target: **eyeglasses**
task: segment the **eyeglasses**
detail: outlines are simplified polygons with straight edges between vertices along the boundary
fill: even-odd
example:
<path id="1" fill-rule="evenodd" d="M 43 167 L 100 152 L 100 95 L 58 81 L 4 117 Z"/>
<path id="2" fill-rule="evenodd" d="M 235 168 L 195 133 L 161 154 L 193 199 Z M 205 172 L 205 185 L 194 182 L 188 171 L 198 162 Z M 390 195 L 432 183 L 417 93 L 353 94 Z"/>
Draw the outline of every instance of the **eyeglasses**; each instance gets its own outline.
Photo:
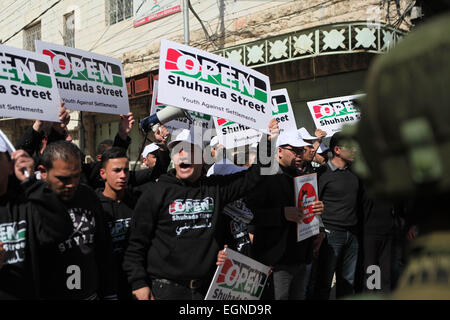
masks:
<path id="1" fill-rule="evenodd" d="M 302 148 L 290 148 L 282 147 L 282 149 L 288 150 L 292 152 L 297 155 L 303 155 L 305 153 L 306 149 Z"/>

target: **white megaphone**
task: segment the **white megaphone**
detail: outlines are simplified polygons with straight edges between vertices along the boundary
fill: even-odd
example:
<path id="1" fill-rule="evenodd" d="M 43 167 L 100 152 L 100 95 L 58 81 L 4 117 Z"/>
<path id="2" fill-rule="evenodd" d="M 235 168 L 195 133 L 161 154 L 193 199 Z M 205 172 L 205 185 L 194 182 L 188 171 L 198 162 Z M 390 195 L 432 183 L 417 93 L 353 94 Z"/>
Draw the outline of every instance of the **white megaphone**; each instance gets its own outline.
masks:
<path id="1" fill-rule="evenodd" d="M 164 124 L 172 120 L 179 118 L 185 117 L 192 121 L 193 121 L 190 115 L 186 110 L 179 108 L 171 106 L 167 106 L 161 110 L 156 113 L 149 116 L 140 121 L 140 128 L 144 133 L 148 133 L 155 126 Z"/>

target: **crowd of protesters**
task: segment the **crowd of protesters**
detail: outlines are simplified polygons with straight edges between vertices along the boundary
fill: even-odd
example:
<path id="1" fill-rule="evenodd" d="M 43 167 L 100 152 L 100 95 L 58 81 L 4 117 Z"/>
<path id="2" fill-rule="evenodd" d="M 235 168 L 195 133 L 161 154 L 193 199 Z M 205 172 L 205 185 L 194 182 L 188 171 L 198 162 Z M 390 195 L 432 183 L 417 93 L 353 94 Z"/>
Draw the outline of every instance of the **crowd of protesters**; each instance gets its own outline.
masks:
<path id="1" fill-rule="evenodd" d="M 223 248 L 230 248 L 271 267 L 271 272 L 261 299 L 284 300 L 329 299 L 334 277 L 337 298 L 348 297 L 370 289 L 388 293 L 394 288 L 401 272 L 406 242 L 416 237 L 413 217 L 409 216 L 407 205 L 392 204 L 370 198 L 361 181 L 351 168 L 356 151 L 343 143 L 339 133 L 332 135 L 327 147 L 323 140 L 327 133 L 317 129 L 313 136 L 304 128 L 280 133 L 276 119 L 269 122 L 269 133 L 262 136 L 261 141 L 242 150 L 226 150 L 216 136 L 205 144 L 204 137 L 195 130 L 183 130 L 169 141 L 169 131 L 161 125 L 155 135 L 155 142 L 147 145 L 141 154 L 145 169 L 131 170 L 127 153 L 131 140 L 128 135 L 134 124 L 133 114 L 119 116 L 119 131 L 113 140 L 104 140 L 99 144 L 95 163 L 86 164 L 81 151 L 71 140 L 66 126 L 70 118 L 62 103 L 59 115 L 60 124 L 37 121 L 22 134 L 14 152 L 0 139 L 0 299 L 204 299 L 215 270 L 226 258 Z M 320 221 L 320 234 L 297 242 L 297 224 L 302 222 L 304 212 L 296 206 L 293 177 L 317 172 L 319 199 L 313 203 L 313 211 Z M 381 286 L 367 288 L 369 266 L 378 266 L 381 272 Z M 215 163 L 204 163 L 206 152 Z M 262 155 L 274 161 L 262 161 Z"/>

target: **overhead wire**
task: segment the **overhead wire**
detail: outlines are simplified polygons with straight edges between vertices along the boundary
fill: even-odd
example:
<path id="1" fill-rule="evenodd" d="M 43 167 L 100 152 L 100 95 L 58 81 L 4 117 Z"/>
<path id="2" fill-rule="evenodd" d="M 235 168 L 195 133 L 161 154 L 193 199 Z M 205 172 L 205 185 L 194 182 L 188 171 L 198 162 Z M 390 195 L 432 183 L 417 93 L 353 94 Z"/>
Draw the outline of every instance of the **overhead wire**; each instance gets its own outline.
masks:
<path id="1" fill-rule="evenodd" d="M 58 0 L 42 12 L 28 23 L 13 34 L 10 37 L 3 41 L 4 43 L 8 41 L 32 24 L 37 20 L 51 9 L 61 2 L 63 0 Z"/>
<path id="2" fill-rule="evenodd" d="M 4 14 L 0 14 L 0 21 L 2 21 L 4 17 L 4 15 L 7 15 L 8 14 L 8 10 L 7 9 L 12 6 L 12 5 L 18 1 L 19 0 L 16 0 L 14 1 L 7 6 L 6 8 L 2 9 L 3 11 L 2 13 Z M 24 1 L 23 3 L 29 2 L 27 1 L 29 0 L 24 0 Z M 20 7 L 19 5 L 18 7 Z"/>
<path id="3" fill-rule="evenodd" d="M 408 22 L 405 18 L 406 16 L 411 10 L 415 4 L 415 1 L 411 1 L 409 4 L 401 14 L 401 12 L 400 3 L 397 1 L 399 0 L 395 0 L 398 18 L 393 24 L 393 26 L 398 30 L 403 21 L 410 29 L 413 25 L 409 23 Z"/>
<path id="4" fill-rule="evenodd" d="M 193 8 L 190 1 L 188 0 L 187 3 L 188 3 L 188 7 L 193 14 L 194 16 L 199 22 L 205 34 L 207 40 L 212 42 L 213 44 L 216 48 L 218 47 L 215 43 L 213 39 L 211 37 L 206 29 L 206 28 L 203 23 L 203 22 L 197 14 L 195 10 Z"/>
<path id="5" fill-rule="evenodd" d="M 133 60 L 125 62 L 127 63 L 142 62 L 151 60 L 155 60 L 159 59 L 157 57 L 153 57 L 149 54 L 148 56 L 137 58 Z M 207 39 L 203 39 L 205 40 L 200 40 L 196 42 L 191 44 L 193 46 L 201 46 L 206 44 L 210 41 Z M 224 30 L 225 31 L 229 30 L 229 27 L 234 24 L 234 21 L 230 21 L 226 26 Z M 321 6 L 336 0 L 329 0 L 321 3 L 315 6 L 314 7 Z M 260 5 L 255 5 L 246 9 L 250 10 Z M 266 22 L 262 22 L 255 25 L 256 27 L 263 24 L 266 24 Z M 313 9 L 313 7 L 310 7 L 301 11 L 303 12 L 307 10 Z M 293 13 L 290 15 L 294 15 L 297 13 Z M 286 19 L 286 16 L 282 17 Z M 232 31 L 231 33 L 236 33 Z M 344 1 L 346 0 L 342 0 L 340 1 Z M 210 36 L 213 37 L 214 35 Z"/>
<path id="6" fill-rule="evenodd" d="M 322 6 L 326 4 L 337 0 L 326 0 L 314 6 L 305 9 L 300 12 L 302 12 L 313 9 L 314 8 L 318 6 Z M 122 47 L 108 53 L 113 54 L 118 51 L 126 48 L 130 46 L 136 39 L 135 37 L 133 40 L 132 40 Z M 131 63 L 141 61 L 146 61 L 151 60 L 156 58 L 154 58 L 146 59 L 146 56 L 144 56 L 132 61 L 127 62 L 127 63 Z M 133 44 L 136 45 L 146 42 L 151 42 L 155 40 L 159 39 L 159 37 L 155 37 L 157 38 L 143 40 Z M 213 6 L 215 5 L 213 4 L 199 12 L 198 14 L 199 16 L 204 12 Z M 255 5 L 246 9 L 246 10 L 250 10 L 252 9 L 260 6 L 260 4 L 255 4 Z M 207 42 L 208 40 L 204 41 L 199 41 L 194 44 L 194 43 L 191 45 L 199 44 L 203 44 Z M 227 26 L 225 30 L 223 31 L 227 31 L 229 26 L 230 26 L 235 22 L 231 21 Z M 171 32 L 176 32 L 184 29 L 182 27 L 177 29 Z M 262 22 L 255 25 L 256 26 L 260 26 L 258 25 L 266 24 L 265 22 Z M 217 33 L 214 34 L 210 36 L 214 39 L 214 36 L 218 37 Z M 294 13 L 292 13 L 288 16 L 294 15 L 300 13 L 298 12 Z M 345 0 L 341 0 L 337 2 L 347 1 Z M 156 29 L 158 29 L 163 26 L 161 26 Z M 210 21 L 217 19 L 215 18 Z M 282 17 L 285 18 L 287 17 Z"/>

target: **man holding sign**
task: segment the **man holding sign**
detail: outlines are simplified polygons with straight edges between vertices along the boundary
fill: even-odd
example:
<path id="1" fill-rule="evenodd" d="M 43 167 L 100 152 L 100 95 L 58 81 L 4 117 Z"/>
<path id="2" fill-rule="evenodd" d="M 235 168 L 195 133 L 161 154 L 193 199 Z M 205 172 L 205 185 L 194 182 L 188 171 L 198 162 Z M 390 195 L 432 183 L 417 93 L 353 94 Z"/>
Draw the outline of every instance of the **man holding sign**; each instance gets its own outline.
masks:
<path id="1" fill-rule="evenodd" d="M 238 252 L 225 248 L 218 257 L 217 268 L 215 275 L 207 293 L 206 300 L 259 300 L 263 292 L 268 276 L 270 272 L 270 268 Z"/>
<path id="2" fill-rule="evenodd" d="M 69 236 L 72 230 L 72 224 L 69 216 L 61 215 L 59 211 L 60 207 L 54 193 L 50 192 L 42 192 L 45 188 L 45 183 L 36 180 L 32 174 L 34 170 L 34 160 L 23 150 L 15 150 L 7 138 L 0 129 L 0 299 L 35 299 L 40 298 L 40 287 L 49 279 L 39 277 L 40 250 L 45 247 L 56 246 L 58 242 Z"/>
<path id="3" fill-rule="evenodd" d="M 302 222 L 304 216 L 302 210 L 297 207 L 295 201 L 294 177 L 301 175 L 298 168 L 302 166 L 306 143 L 296 131 L 287 131 L 280 134 L 277 142 L 278 152 L 277 159 L 280 165 L 279 172 L 275 175 L 268 177 L 247 199 L 248 206 L 254 213 L 252 224 L 254 237 L 251 257 L 264 264 L 274 267 L 273 279 L 274 289 L 274 298 L 278 300 L 285 299 L 305 299 L 307 281 L 309 277 L 309 267 L 312 260 L 313 238 L 309 238 L 299 242 L 297 240 L 297 224 Z M 312 202 L 311 211 L 315 214 L 320 214 L 323 210 L 323 203 L 319 201 Z"/>
<path id="4" fill-rule="evenodd" d="M 261 174 L 263 166 L 257 164 L 244 171 L 230 175 L 206 177 L 202 174 L 203 162 L 194 161 L 203 153 L 203 140 L 194 127 L 189 130 L 182 131 L 174 140 L 169 143 L 175 168 L 166 174 L 161 176 L 158 182 L 149 187 L 139 200 L 135 208 L 135 213 L 131 221 L 131 231 L 129 245 L 126 251 L 123 266 L 128 275 L 128 280 L 132 287 L 134 296 L 139 300 L 158 299 L 203 299 L 214 272 L 217 252 L 224 246 L 226 229 L 225 216 L 222 212 L 225 205 L 244 196 L 256 187 L 263 178 Z M 278 126 L 275 119 L 270 122 L 269 131 L 273 133 L 271 139 L 278 135 Z"/>

